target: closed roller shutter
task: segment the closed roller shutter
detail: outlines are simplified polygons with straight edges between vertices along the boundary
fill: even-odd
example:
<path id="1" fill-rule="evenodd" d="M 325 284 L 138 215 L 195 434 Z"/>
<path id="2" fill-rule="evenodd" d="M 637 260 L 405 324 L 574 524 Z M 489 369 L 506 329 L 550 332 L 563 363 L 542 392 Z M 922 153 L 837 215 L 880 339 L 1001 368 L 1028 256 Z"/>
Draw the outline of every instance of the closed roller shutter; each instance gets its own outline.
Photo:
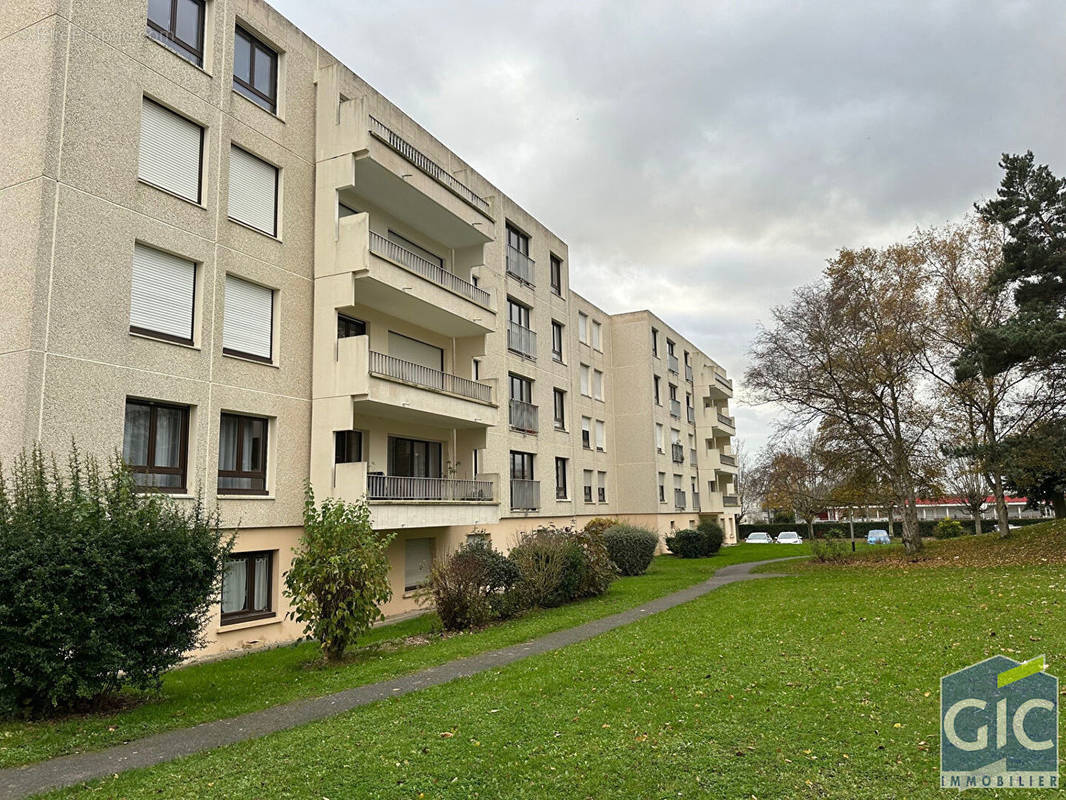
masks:
<path id="1" fill-rule="evenodd" d="M 273 290 L 230 275 L 226 279 L 224 300 L 223 345 L 224 350 L 233 353 L 271 360 L 272 352 Z"/>
<path id="2" fill-rule="evenodd" d="M 231 146 L 230 156 L 229 217 L 271 235 L 276 236 L 277 168 L 235 146 Z"/>
<path id="3" fill-rule="evenodd" d="M 434 540 L 429 538 L 421 538 L 417 539 L 408 539 L 405 543 L 405 591 L 410 591 L 419 588 L 427 582 L 433 559 Z"/>
<path id="4" fill-rule="evenodd" d="M 432 370 L 443 371 L 443 353 L 442 349 L 408 337 L 390 331 L 388 340 L 389 346 L 389 355 L 399 359 L 426 367 Z"/>
<path id="5" fill-rule="evenodd" d="M 139 177 L 145 181 L 191 201 L 199 203 L 201 198 L 200 188 L 203 128 L 144 97 L 142 104 L 142 119 L 139 158 Z"/>
<path id="6" fill-rule="evenodd" d="M 131 329 L 159 334 L 185 342 L 192 342 L 193 308 L 195 289 L 195 262 L 137 243 L 133 254 L 130 318 Z"/>

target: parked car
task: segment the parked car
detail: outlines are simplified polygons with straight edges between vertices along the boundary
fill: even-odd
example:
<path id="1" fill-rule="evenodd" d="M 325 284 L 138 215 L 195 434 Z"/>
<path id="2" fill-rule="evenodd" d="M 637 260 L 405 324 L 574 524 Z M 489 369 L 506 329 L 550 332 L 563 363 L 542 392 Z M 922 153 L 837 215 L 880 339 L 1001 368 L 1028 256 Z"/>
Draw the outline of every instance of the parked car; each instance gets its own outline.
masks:
<path id="1" fill-rule="evenodd" d="M 887 531 L 883 529 L 872 529 L 868 531 L 866 540 L 868 544 L 890 544 L 890 537 Z"/>
<path id="2" fill-rule="evenodd" d="M 787 531 L 779 534 L 776 540 L 776 543 L 783 544 L 803 544 L 803 539 L 796 531 Z"/>
<path id="3" fill-rule="evenodd" d="M 767 532 L 751 532 L 745 539 L 745 543 L 773 543 L 773 538 Z"/>

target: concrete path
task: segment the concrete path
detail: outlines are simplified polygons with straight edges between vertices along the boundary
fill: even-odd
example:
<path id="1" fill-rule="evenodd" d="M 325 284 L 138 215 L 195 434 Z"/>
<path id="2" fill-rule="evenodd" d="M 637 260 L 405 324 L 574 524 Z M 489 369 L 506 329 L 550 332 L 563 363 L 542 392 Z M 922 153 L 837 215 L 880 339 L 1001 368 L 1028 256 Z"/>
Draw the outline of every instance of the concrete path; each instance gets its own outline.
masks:
<path id="1" fill-rule="evenodd" d="M 100 751 L 86 752 L 19 767 L 0 770 L 0 798 L 20 798 L 134 769 L 147 767 L 334 716 L 355 708 L 498 668 L 530 656 L 548 652 L 582 641 L 692 600 L 729 583 L 779 576 L 771 573 L 751 574 L 751 568 L 787 558 L 725 566 L 706 581 L 625 611 L 553 633 L 531 641 L 460 659 L 391 680 L 360 686 L 322 697 L 301 700 L 234 717 L 158 734 Z"/>

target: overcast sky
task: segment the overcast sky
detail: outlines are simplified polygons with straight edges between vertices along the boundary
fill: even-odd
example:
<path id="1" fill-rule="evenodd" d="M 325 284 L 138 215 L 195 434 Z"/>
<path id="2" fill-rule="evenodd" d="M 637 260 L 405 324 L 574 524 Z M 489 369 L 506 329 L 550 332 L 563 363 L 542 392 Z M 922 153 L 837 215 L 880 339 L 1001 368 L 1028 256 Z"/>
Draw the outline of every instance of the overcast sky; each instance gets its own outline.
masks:
<path id="1" fill-rule="evenodd" d="M 650 307 L 739 378 L 756 325 L 797 286 L 814 279 L 837 247 L 891 242 L 915 229 L 957 217 L 996 189 L 1000 153 L 1030 150 L 1059 173 L 1066 171 L 1066 9 L 1061 0 L 875 3 L 853 1 L 640 3 L 611 0 L 353 3 L 336 0 L 274 0 L 278 9 L 568 242 L 573 288 L 611 313 Z M 740 438 L 753 451 L 764 443 L 771 410 L 745 407 L 741 389 L 735 403 Z"/>

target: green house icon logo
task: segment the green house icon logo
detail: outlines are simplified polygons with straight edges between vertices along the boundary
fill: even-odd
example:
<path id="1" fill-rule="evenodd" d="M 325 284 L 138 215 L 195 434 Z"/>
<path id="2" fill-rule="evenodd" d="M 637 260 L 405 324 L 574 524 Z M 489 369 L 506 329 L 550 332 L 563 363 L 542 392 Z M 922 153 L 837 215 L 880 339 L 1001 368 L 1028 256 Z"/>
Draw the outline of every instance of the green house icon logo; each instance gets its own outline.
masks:
<path id="1" fill-rule="evenodd" d="M 941 678 L 941 788 L 1058 788 L 1058 679 L 1044 672 L 1044 656 L 1022 662 L 997 655 Z"/>

